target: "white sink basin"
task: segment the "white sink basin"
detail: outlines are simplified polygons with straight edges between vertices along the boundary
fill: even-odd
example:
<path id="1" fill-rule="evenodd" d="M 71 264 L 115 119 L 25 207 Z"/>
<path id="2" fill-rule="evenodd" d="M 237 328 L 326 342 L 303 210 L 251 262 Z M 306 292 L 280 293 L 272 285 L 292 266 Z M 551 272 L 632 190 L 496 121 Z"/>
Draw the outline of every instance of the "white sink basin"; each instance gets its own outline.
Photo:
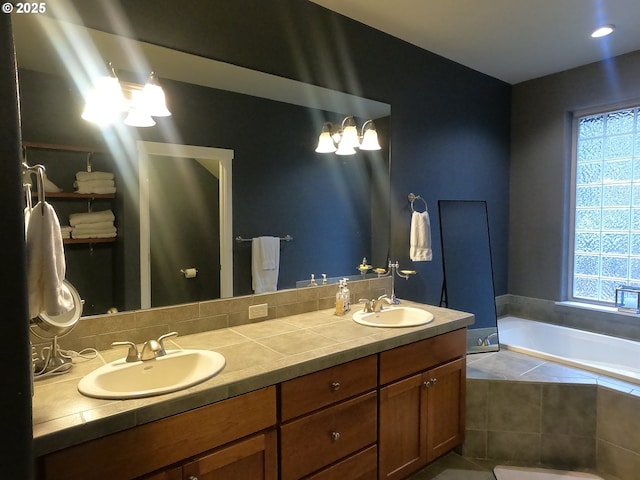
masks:
<path id="1" fill-rule="evenodd" d="M 126 362 L 124 358 L 115 361 L 98 368 L 81 379 L 78 385 L 78 390 L 83 394 L 89 397 L 111 399 L 126 399 L 152 396 L 176 391 L 190 387 L 211 378 L 222 370 L 225 365 L 225 358 L 219 353 L 206 350 L 171 350 L 164 356 L 149 361 Z"/>
<path id="2" fill-rule="evenodd" d="M 382 311 L 378 312 L 366 313 L 363 311 L 354 312 L 353 316 L 353 320 L 362 325 L 378 327 L 406 327 L 423 325 L 433 321 L 434 317 L 430 312 L 417 308 L 400 306 L 402 307 L 384 307 Z"/>

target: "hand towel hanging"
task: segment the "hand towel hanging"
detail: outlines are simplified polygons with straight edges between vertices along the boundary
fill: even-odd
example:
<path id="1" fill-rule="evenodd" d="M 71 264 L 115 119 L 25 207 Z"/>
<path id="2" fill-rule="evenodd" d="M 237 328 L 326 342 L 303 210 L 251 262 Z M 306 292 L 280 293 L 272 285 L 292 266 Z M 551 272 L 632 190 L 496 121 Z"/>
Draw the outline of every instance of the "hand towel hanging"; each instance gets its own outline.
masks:
<path id="1" fill-rule="evenodd" d="M 262 237 L 252 238 L 252 286 L 255 293 L 275 292 L 277 289 L 277 284 L 279 271 L 280 249 L 280 237 Z"/>
<path id="2" fill-rule="evenodd" d="M 432 256 L 430 222 L 429 215 L 427 209 L 423 212 L 413 211 L 411 220 L 410 243 L 410 259 L 413 261 L 432 261 Z"/>
<path id="3" fill-rule="evenodd" d="M 27 255 L 27 271 L 29 306 L 29 312 L 30 318 L 37 317 L 42 311 L 51 316 L 61 315 L 70 311 L 74 308 L 74 301 L 70 291 L 63 283 L 66 272 L 66 265 L 61 232 L 58 218 L 52 206 L 45 202 L 38 202 L 31 212 L 27 229 L 26 245 Z"/>

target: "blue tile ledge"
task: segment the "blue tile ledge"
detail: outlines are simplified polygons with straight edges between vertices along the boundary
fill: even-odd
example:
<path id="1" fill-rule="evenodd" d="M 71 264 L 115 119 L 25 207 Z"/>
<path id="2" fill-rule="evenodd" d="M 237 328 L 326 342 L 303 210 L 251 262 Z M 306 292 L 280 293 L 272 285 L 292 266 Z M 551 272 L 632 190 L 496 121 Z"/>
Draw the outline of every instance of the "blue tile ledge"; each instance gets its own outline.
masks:
<path id="1" fill-rule="evenodd" d="M 77 383 L 82 376 L 104 364 L 124 356 L 125 350 L 112 349 L 99 352 L 98 358 L 88 360 L 74 358 L 74 365 L 69 373 L 51 378 L 36 380 L 33 399 L 33 450 L 36 457 L 77 444 L 196 408 L 346 362 L 471 325 L 475 319 L 471 314 L 403 300 L 402 305 L 424 308 L 434 314 L 435 320 L 426 325 L 406 328 L 378 328 L 359 325 L 351 320 L 351 313 L 341 317 L 335 316 L 332 310 L 322 310 L 262 322 L 210 331 L 182 337 L 175 337 L 166 342 L 167 349 L 186 348 L 204 348 L 218 351 L 227 358 L 227 366 L 219 375 L 186 390 L 142 399 L 120 400 L 104 400 L 85 397 L 77 391 Z M 65 339 L 60 339 L 62 349 Z"/>

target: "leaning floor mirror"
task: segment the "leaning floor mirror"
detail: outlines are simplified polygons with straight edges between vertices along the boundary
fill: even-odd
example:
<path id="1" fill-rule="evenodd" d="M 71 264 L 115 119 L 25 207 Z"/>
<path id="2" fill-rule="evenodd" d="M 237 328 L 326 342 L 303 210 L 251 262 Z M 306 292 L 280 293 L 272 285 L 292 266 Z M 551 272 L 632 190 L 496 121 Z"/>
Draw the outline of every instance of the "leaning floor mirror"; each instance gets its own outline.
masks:
<path id="1" fill-rule="evenodd" d="M 444 281 L 441 302 L 441 306 L 475 314 L 475 323 L 469 327 L 467 337 L 467 353 L 476 353 L 499 350 L 497 318 L 487 206 L 486 201 L 452 200 L 438 200 Z"/>

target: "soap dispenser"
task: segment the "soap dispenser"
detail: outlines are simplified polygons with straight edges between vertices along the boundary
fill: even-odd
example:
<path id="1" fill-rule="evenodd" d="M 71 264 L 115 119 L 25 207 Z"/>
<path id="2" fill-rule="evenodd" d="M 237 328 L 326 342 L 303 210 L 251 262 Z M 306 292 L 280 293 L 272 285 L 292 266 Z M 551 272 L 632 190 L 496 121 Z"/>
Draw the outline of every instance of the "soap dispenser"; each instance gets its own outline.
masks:
<path id="1" fill-rule="evenodd" d="M 347 285 L 347 278 L 343 278 L 343 289 L 344 305 L 344 309 L 345 313 L 349 311 L 350 309 L 350 299 L 351 301 L 350 291 Z"/>
<path id="2" fill-rule="evenodd" d="M 345 314 L 344 303 L 343 281 L 341 279 L 339 282 L 338 290 L 336 293 L 336 303 L 335 314 L 341 316 Z"/>

